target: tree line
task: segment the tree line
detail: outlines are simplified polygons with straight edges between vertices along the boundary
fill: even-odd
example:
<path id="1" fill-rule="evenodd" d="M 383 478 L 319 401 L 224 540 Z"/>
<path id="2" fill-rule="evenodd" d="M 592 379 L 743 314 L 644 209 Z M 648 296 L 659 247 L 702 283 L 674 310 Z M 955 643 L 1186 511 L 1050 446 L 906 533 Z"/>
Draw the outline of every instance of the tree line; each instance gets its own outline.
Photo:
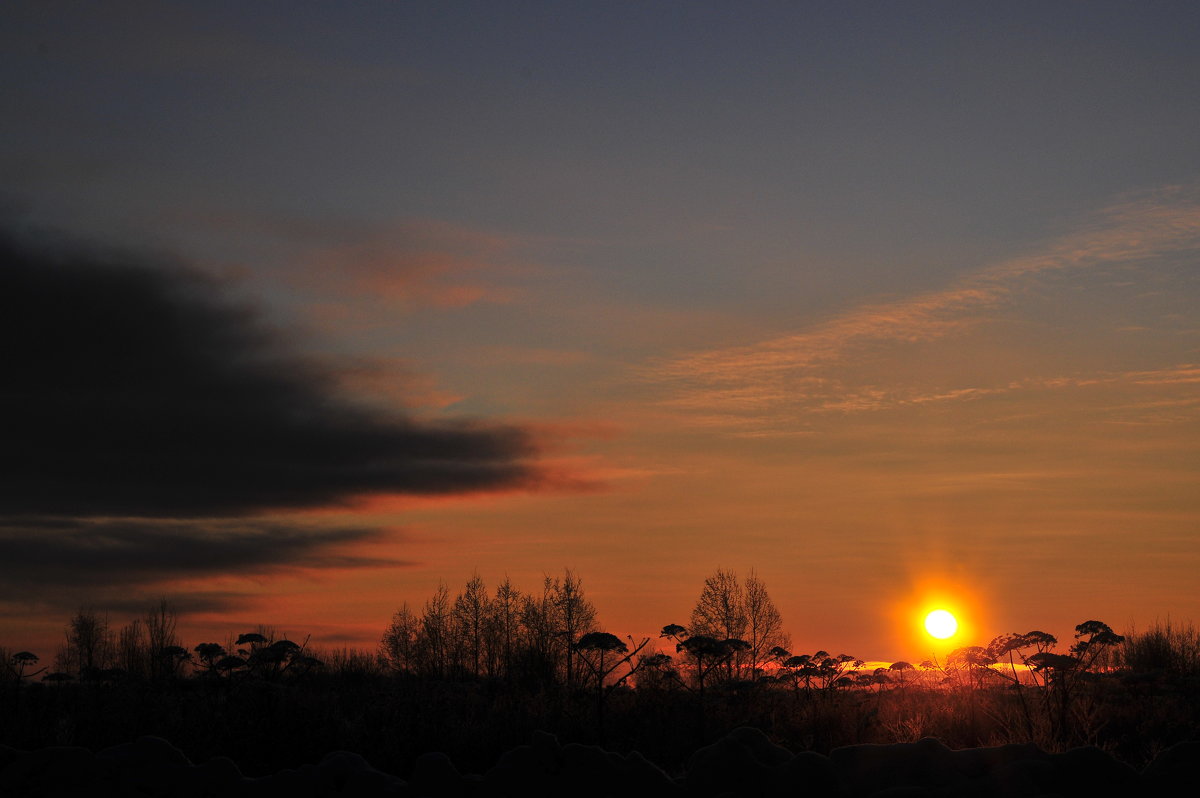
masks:
<path id="1" fill-rule="evenodd" d="M 627 645 L 601 628 L 595 606 L 586 596 L 581 581 L 569 568 L 562 577 L 546 577 L 536 591 L 522 592 L 507 578 L 490 593 L 478 573 L 471 578 L 462 591 L 452 597 L 443 583 L 417 612 L 405 603 L 393 617 L 381 641 L 380 654 L 387 666 L 397 672 L 440 679 L 456 674 L 492 678 L 534 680 L 575 685 L 595 678 L 594 652 L 630 654 Z M 761 673 L 773 650 L 789 644 L 782 619 L 763 582 L 753 570 L 743 583 L 733 571 L 719 569 L 706 579 L 687 627 L 671 624 L 672 633 L 661 635 L 682 646 L 678 650 L 694 656 L 705 640 L 713 641 L 707 651 L 728 650 L 729 656 L 720 658 L 723 676 L 745 679 Z M 630 669 L 664 666 L 662 655 L 651 654 L 636 662 L 630 657 Z M 640 652 L 648 641 L 631 642 Z M 616 643 L 594 635 L 608 634 Z"/>
<path id="2" fill-rule="evenodd" d="M 437 679 L 472 677 L 575 686 L 595 680 L 595 652 L 629 649 L 604 637 L 597 610 L 585 592 L 582 580 L 569 568 L 560 576 L 545 576 L 536 590 L 521 590 L 506 577 L 492 592 L 477 573 L 453 596 L 444 583 L 416 610 L 406 602 L 393 615 L 372 658 L 376 666 L 407 676 Z M 161 679 L 186 675 L 232 678 L 241 674 L 268 675 L 311 671 L 326 664 L 303 643 L 278 638 L 270 626 L 226 638 L 225 643 L 203 642 L 188 650 L 179 637 L 179 614 L 164 597 L 143 615 L 115 627 L 106 615 L 85 606 L 67 621 L 63 640 L 49 665 L 31 651 L 4 652 L 0 665 L 17 682 L 40 676 L 47 681 L 129 678 Z M 719 678 L 752 679 L 771 658 L 770 652 L 788 644 L 781 615 L 754 570 L 743 582 L 731 571 L 719 569 L 705 581 L 687 627 L 670 623 L 662 636 L 679 645 L 678 652 L 707 661 L 717 649 L 730 653 L 721 657 Z M 664 672 L 664 655 L 648 653 L 634 665 L 655 670 L 659 678 Z M 343 652 L 343 658 L 363 659 L 362 652 Z M 611 661 L 602 666 L 610 676 Z M 635 646 L 641 652 L 647 640 Z"/>
<path id="3" fill-rule="evenodd" d="M 443 582 L 417 610 L 406 602 L 393 614 L 374 653 L 344 651 L 334 657 L 343 669 L 349 662 L 406 677 L 437 680 L 492 679 L 528 686 L 594 686 L 600 691 L 628 686 L 690 690 L 702 694 L 715 683 L 764 681 L 784 684 L 798 693 L 905 684 L 912 672 L 945 683 L 984 687 L 984 681 L 1032 684 L 1068 696 L 1079 675 L 1110 663 L 1116 646 L 1125 640 L 1100 621 L 1082 623 L 1070 652 L 1054 653 L 1056 637 L 1040 631 L 999 636 L 987 646 L 968 646 L 953 651 L 944 663 L 896 664 L 866 672 L 863 661 L 847 654 L 793 653 L 781 616 L 764 583 L 753 569 L 741 580 L 734 571 L 718 568 L 704 582 L 686 625 L 670 623 L 661 628 L 658 641 L 622 639 L 605 631 L 578 575 L 568 568 L 561 576 L 545 576 L 536 590 L 522 591 L 507 577 L 491 591 L 477 572 L 453 595 Z M 30 651 L 2 652 L 0 666 L 9 680 L 90 681 L 116 678 L 163 679 L 188 675 L 213 678 L 272 677 L 309 673 L 330 665 L 331 656 L 262 627 L 219 642 L 203 642 L 189 649 L 181 645 L 178 614 L 164 598 L 142 615 L 117 628 L 93 609 L 81 609 L 70 618 L 52 665 L 41 666 L 41 658 Z"/>
<path id="4" fill-rule="evenodd" d="M 541 728 L 578 740 L 615 740 L 676 762 L 714 733 L 748 724 L 762 728 L 796 746 L 820 751 L 855 742 L 887 742 L 934 734 L 964 746 L 1000 739 L 1063 746 L 1094 740 L 1177 741 L 1180 723 L 1195 717 L 1193 684 L 1200 673 L 1200 634 L 1191 626 L 1158 625 L 1142 633 L 1117 634 L 1100 621 L 1084 621 L 1065 645 L 1044 631 L 1001 635 L 985 646 L 963 646 L 940 661 L 872 668 L 849 654 L 815 650 L 795 651 L 765 584 L 752 570 L 745 578 L 720 568 L 704 580 L 689 614 L 663 626 L 655 637 L 635 639 L 606 631 L 581 579 L 569 569 L 525 591 L 506 579 L 491 588 L 476 573 L 456 592 L 442 584 L 418 606 L 400 605 L 373 650 L 321 649 L 265 626 L 186 647 L 181 641 L 178 614 L 163 600 L 122 626 L 87 608 L 69 618 L 58 650 L 43 659 L 29 650 L 0 649 L 0 736 L 5 744 L 37 739 L 42 744 L 111 744 L 131 735 L 153 733 L 188 740 L 208 754 L 227 750 L 220 729 L 292 730 L 261 756 L 281 762 L 301 750 L 346 746 L 346 729 L 362 729 L 352 744 L 383 756 L 416 756 L 422 744 L 488 757 Z M 1156 715 L 1127 711 L 1148 694 L 1163 702 Z M 189 721 L 200 712 L 210 723 Z M 1133 758 L 1153 753 L 1130 749 Z"/>
<path id="5" fill-rule="evenodd" d="M 91 608 L 80 608 L 67 622 L 63 639 L 50 666 L 37 667 L 42 659 L 31 651 L 20 651 L 2 658 L 0 666 L 7 665 L 8 675 L 19 682 L 40 675 L 43 681 L 65 681 L 69 679 L 95 680 L 118 675 L 137 678 L 158 679 L 180 675 L 192 657 L 181 644 L 178 634 L 179 614 L 165 598 L 126 624 L 114 629 L 107 616 Z"/>

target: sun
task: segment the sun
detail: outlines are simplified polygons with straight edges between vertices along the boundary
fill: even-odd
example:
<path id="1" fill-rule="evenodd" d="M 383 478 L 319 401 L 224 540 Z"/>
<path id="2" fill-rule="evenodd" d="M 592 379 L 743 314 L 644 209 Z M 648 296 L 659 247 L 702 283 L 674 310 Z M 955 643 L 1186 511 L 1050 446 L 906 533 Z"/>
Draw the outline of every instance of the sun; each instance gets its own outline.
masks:
<path id="1" fill-rule="evenodd" d="M 957 620 L 949 611 L 942 609 L 935 609 L 925 617 L 924 625 L 927 632 L 936 639 L 947 639 L 953 636 L 958 628 Z"/>

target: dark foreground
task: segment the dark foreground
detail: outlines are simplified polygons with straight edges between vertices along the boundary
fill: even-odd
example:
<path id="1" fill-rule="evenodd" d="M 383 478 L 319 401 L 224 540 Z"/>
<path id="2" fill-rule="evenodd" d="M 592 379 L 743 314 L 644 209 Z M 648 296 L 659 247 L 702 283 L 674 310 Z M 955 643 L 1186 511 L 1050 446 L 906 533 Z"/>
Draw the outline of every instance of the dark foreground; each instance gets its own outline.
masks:
<path id="1" fill-rule="evenodd" d="M 683 773 L 671 776 L 636 752 L 624 755 L 581 744 L 562 745 L 550 734 L 536 732 L 530 744 L 508 750 L 484 774 L 461 774 L 447 755 L 435 753 L 421 755 L 405 778 L 382 772 L 358 754 L 341 751 L 328 754 L 319 762 L 257 778 L 244 777 L 234 760 L 220 756 L 198 765 L 165 740 L 150 736 L 95 752 L 85 748 L 61 746 L 26 751 L 0 745 L 0 794 L 8 797 L 101 795 L 250 797 L 379 796 L 447 798 L 596 796 L 796 796 L 901 798 L 989 796 L 1083 798 L 1192 794 L 1200 781 L 1200 741 L 1182 742 L 1163 752 L 1141 773 L 1094 747 L 1082 747 L 1051 755 L 1028 743 L 952 751 L 934 738 L 888 745 L 856 745 L 834 749 L 828 757 L 810 751 L 795 754 L 771 742 L 762 731 L 744 726 L 692 754 Z"/>

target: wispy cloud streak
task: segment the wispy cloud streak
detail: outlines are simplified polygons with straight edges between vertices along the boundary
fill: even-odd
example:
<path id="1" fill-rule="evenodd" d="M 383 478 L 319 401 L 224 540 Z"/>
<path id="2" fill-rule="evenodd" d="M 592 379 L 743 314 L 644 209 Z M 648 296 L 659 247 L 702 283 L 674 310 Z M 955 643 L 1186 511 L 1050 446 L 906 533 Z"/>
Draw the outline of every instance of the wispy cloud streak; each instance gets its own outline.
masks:
<path id="1" fill-rule="evenodd" d="M 906 404 L 971 400 L 1024 387 L 1054 388 L 1054 379 L 1030 378 L 1026 383 L 948 388 L 932 392 L 896 385 L 861 385 L 839 378 L 838 367 L 881 348 L 935 341 L 965 334 L 1014 302 L 1016 294 L 1051 274 L 1131 264 L 1200 248 L 1200 190 L 1194 187 L 1172 187 L 1108 208 L 1092 225 L 1057 240 L 1039 252 L 1007 260 L 973 272 L 948 288 L 893 301 L 862 305 L 796 333 L 748 345 L 711 350 L 651 364 L 645 375 L 674 393 L 663 404 L 688 412 L 691 423 L 747 431 L 777 425 L 782 419 L 817 413 L 870 411 Z M 1160 384 L 1193 379 L 1190 365 L 1167 371 L 1148 371 L 1141 375 L 1096 375 L 1097 382 L 1124 380 Z M 1082 384 L 1082 378 L 1069 377 L 1062 384 Z"/>

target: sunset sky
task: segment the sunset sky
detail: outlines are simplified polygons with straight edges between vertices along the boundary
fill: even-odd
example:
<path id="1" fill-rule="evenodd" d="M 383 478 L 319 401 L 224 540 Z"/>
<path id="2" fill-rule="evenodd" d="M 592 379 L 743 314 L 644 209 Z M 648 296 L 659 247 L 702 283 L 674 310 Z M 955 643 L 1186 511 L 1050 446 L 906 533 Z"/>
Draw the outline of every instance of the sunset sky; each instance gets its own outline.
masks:
<path id="1" fill-rule="evenodd" d="M 16 0 L 0 7 L 0 215 L 3 450 L 0 485 L 0 645 L 52 657 L 67 617 L 83 604 L 108 612 L 115 625 L 164 594 L 181 607 L 187 647 L 266 624 L 321 645 L 373 646 L 402 601 L 418 607 L 443 579 L 454 592 L 477 570 L 491 589 L 506 575 L 524 589 L 573 568 L 608 632 L 639 637 L 687 620 L 705 577 L 720 567 L 763 578 L 799 651 L 842 651 L 868 659 L 923 659 L 934 649 L 913 615 L 936 603 L 959 611 L 961 645 L 1040 628 L 1069 640 L 1075 624 L 1095 617 L 1117 628 L 1200 619 L 1200 11 L 1194 2 L 630 3 L 68 3 Z"/>

